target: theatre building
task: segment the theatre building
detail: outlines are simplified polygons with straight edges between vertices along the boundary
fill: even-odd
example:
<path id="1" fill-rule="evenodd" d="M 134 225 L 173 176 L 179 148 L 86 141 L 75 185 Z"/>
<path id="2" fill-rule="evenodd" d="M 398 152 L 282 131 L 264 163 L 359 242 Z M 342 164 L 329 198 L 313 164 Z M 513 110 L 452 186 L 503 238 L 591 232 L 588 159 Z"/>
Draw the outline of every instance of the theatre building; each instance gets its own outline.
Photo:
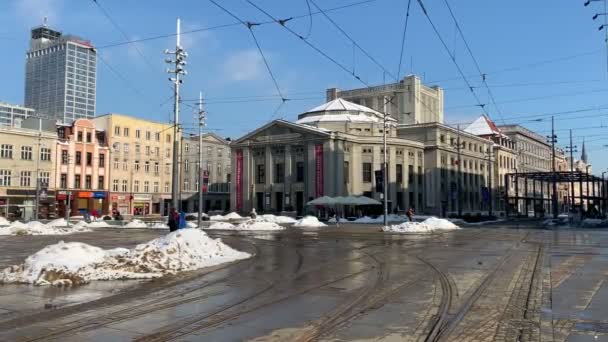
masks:
<path id="1" fill-rule="evenodd" d="M 56 180 L 57 188 L 56 195 L 58 215 L 63 217 L 67 208 L 71 208 L 71 216 L 83 213 L 96 211 L 104 214 L 109 212 L 108 197 L 109 165 L 108 150 L 105 131 L 96 129 L 94 121 L 86 119 L 78 119 L 70 125 L 62 124 L 57 127 L 58 139 L 55 159 L 58 165 L 56 169 Z"/>

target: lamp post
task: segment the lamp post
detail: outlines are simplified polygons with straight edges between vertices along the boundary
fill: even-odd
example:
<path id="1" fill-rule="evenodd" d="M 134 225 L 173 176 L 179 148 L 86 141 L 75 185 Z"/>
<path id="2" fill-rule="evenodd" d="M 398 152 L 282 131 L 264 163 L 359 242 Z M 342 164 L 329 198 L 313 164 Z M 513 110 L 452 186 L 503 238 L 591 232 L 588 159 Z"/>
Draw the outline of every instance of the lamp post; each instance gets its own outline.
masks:
<path id="1" fill-rule="evenodd" d="M 587 206 L 587 210 L 589 207 L 589 193 L 590 195 L 589 186 L 589 168 L 592 166 L 590 165 L 586 165 L 586 188 Z"/>

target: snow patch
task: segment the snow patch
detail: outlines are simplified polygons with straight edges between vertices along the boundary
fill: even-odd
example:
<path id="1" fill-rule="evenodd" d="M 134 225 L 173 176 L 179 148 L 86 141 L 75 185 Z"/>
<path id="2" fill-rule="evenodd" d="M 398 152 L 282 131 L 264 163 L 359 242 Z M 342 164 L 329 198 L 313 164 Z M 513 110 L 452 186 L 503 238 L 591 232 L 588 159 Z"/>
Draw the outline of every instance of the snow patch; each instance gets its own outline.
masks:
<path id="1" fill-rule="evenodd" d="M 397 225 L 386 226 L 381 229 L 385 232 L 406 233 L 431 233 L 441 229 L 443 231 L 448 230 L 452 230 L 461 229 L 457 225 L 447 220 L 434 217 L 431 217 L 422 222 L 405 222 L 401 224 Z"/>
<path id="2" fill-rule="evenodd" d="M 0 272 L 0 283 L 31 283 L 37 285 L 74 285 L 87 283 L 94 280 L 139 279 L 160 277 L 167 274 L 174 274 L 178 272 L 193 270 L 251 257 L 249 253 L 237 251 L 226 245 L 219 239 L 211 239 L 203 232 L 197 229 L 183 229 L 139 245 L 130 250 L 122 248 L 107 250 L 77 242 L 64 243 L 63 241 L 46 247 L 27 258 L 23 264 L 9 267 Z"/>
<path id="3" fill-rule="evenodd" d="M 133 219 L 132 221 L 121 227 L 126 228 L 146 228 L 148 227 L 146 223 L 138 219 Z"/>
<path id="4" fill-rule="evenodd" d="M 284 230 L 285 228 L 277 224 L 278 223 L 264 221 L 263 219 L 256 219 L 254 220 L 249 220 L 238 225 L 234 227 L 234 230 Z"/>
<path id="5" fill-rule="evenodd" d="M 296 222 L 293 226 L 296 227 L 323 227 L 327 226 L 327 225 L 319 221 L 317 217 L 313 216 L 306 216 Z"/>
<path id="6" fill-rule="evenodd" d="M 10 221 L 9 221 L 4 217 L 0 216 L 0 226 L 10 225 Z"/>
<path id="7" fill-rule="evenodd" d="M 228 214 L 223 216 L 225 218 L 223 219 L 229 220 L 238 219 L 242 219 L 243 217 L 239 215 L 239 214 L 235 212 L 232 212 Z"/>
<path id="8" fill-rule="evenodd" d="M 113 227 L 113 226 L 104 221 L 97 221 L 89 223 L 86 225 L 90 228 L 108 228 Z"/>
<path id="9" fill-rule="evenodd" d="M 273 222 L 279 224 L 292 224 L 297 222 L 297 220 L 291 217 L 285 216 L 277 216 L 270 214 L 265 214 L 258 217 L 259 218 L 267 222 Z"/>
<path id="10" fill-rule="evenodd" d="M 64 235 L 82 232 L 86 232 L 91 231 L 85 226 L 75 226 L 67 227 L 67 222 L 63 219 L 58 219 L 45 224 L 38 221 L 33 221 L 26 223 L 16 221 L 7 226 L 0 227 L 0 235 Z"/>
<path id="11" fill-rule="evenodd" d="M 157 222 L 155 223 L 150 225 L 147 227 L 154 229 L 169 229 L 169 226 L 166 224 L 161 222 Z"/>
<path id="12" fill-rule="evenodd" d="M 230 230 L 235 229 L 235 226 L 232 224 L 225 222 L 215 222 L 205 229 L 218 230 Z"/>

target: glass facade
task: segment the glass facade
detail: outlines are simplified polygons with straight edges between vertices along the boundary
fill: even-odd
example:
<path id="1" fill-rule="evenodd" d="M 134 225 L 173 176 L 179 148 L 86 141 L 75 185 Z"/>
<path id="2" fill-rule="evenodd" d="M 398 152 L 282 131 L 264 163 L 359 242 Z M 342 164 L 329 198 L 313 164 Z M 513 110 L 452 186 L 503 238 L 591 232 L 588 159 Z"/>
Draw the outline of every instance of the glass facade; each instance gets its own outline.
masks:
<path id="1" fill-rule="evenodd" d="M 20 127 L 22 120 L 30 116 L 34 115 L 34 109 L 24 107 L 16 105 L 0 102 L 0 126 Z"/>
<path id="2" fill-rule="evenodd" d="M 26 70 L 25 105 L 34 109 L 41 114 L 53 117 L 64 123 L 68 124 L 79 118 L 94 118 L 96 102 L 96 71 L 97 67 L 96 50 L 87 42 L 73 36 L 59 37 L 55 39 L 36 39 L 33 33 L 31 47 L 27 54 Z"/>

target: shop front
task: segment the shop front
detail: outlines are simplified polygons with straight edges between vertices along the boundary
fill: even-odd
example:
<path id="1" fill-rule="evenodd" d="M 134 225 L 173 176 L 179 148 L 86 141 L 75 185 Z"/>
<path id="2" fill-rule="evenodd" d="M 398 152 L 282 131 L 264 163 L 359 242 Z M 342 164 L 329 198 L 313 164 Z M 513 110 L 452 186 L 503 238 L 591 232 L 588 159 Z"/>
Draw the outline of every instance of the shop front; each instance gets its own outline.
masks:
<path id="1" fill-rule="evenodd" d="M 125 216 L 130 214 L 130 202 L 131 196 L 127 194 L 121 193 L 111 193 L 110 196 L 111 208 L 110 212 L 118 211 L 121 215 Z"/>
<path id="2" fill-rule="evenodd" d="M 72 212 L 81 214 L 88 213 L 96 213 L 100 215 L 108 213 L 107 196 L 107 192 L 103 191 L 76 191 L 76 196 L 73 202 L 72 207 Z"/>
<path id="3" fill-rule="evenodd" d="M 0 194 L 0 215 L 12 219 L 33 219 L 36 202 L 36 190 L 7 189 L 5 193 Z M 38 201 L 38 215 L 40 219 L 51 219 L 56 217 L 56 210 L 55 191 L 45 191 L 40 194 Z"/>
<path id="4" fill-rule="evenodd" d="M 147 216 L 151 214 L 151 208 L 152 196 L 149 194 L 133 194 L 133 209 L 132 214 L 136 216 Z"/>
<path id="5" fill-rule="evenodd" d="M 60 190 L 56 193 L 57 213 L 58 217 L 65 217 L 67 213 L 67 208 L 72 206 L 71 205 L 71 204 L 74 200 L 74 193 L 71 191 Z"/>

